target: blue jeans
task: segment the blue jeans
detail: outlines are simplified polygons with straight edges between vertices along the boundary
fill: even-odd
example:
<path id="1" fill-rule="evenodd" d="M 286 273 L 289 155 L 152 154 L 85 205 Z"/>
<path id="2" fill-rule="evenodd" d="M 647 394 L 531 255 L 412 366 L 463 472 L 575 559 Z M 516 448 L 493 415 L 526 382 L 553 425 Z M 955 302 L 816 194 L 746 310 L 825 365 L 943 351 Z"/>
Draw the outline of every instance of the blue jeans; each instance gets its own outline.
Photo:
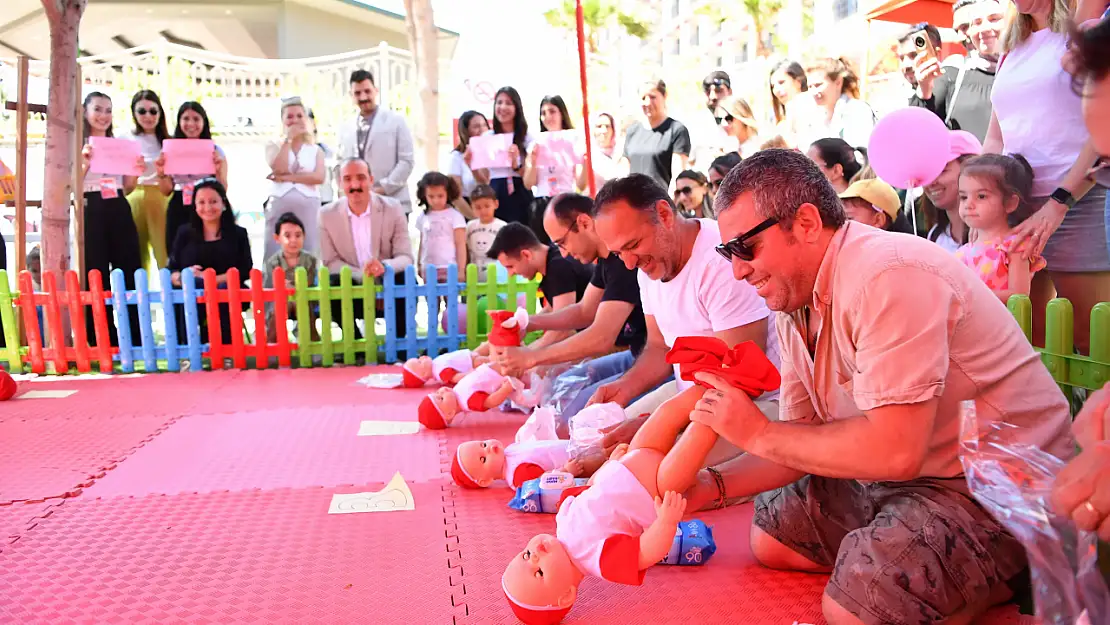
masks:
<path id="1" fill-rule="evenodd" d="M 569 370 L 560 376 L 560 380 L 575 377 L 585 378 L 589 386 L 581 390 L 568 402 L 560 410 L 557 419 L 557 424 L 564 430 L 568 425 L 569 419 L 583 409 L 592 396 L 600 386 L 616 381 L 633 365 L 635 358 L 630 351 L 622 351 L 588 361 Z M 631 400 L 630 404 L 642 397 L 645 393 Z M 664 382 L 669 381 L 674 376 L 669 376 Z"/>

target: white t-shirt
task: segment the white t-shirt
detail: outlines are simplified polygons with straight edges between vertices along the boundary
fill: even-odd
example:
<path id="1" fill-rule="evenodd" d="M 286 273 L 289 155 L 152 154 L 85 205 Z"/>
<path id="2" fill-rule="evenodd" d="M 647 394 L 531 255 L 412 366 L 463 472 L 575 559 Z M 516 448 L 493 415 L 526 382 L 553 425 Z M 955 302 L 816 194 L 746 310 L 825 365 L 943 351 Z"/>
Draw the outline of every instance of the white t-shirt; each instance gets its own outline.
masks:
<path id="1" fill-rule="evenodd" d="M 936 236 L 935 243 L 950 253 L 954 254 L 960 245 L 951 235 L 950 228 L 946 228 L 943 232 Z M 934 233 L 938 230 L 939 226 L 935 225 L 929 232 L 927 238 L 933 240 Z"/>
<path id="2" fill-rule="evenodd" d="M 631 471 L 619 462 L 606 462 L 594 475 L 593 484 L 580 494 L 568 497 L 559 508 L 556 517 L 556 536 L 580 571 L 616 583 L 639 585 L 642 581 L 646 570 L 639 569 L 639 537 L 657 518 L 652 497 Z"/>
<path id="3" fill-rule="evenodd" d="M 477 184 L 472 171 L 465 161 L 461 152 L 453 150 L 449 155 L 446 174 L 450 176 L 458 176 L 462 182 L 462 186 L 461 193 L 463 198 L 469 198 L 473 190 Z"/>
<path id="4" fill-rule="evenodd" d="M 160 143 L 156 135 L 143 133 L 138 135 L 132 134 L 124 138 L 130 139 L 139 143 L 145 166 L 143 174 L 138 179 L 137 185 L 158 185 L 158 180 L 157 171 L 154 162 L 158 158 L 162 151 Z"/>
<path id="5" fill-rule="evenodd" d="M 445 210 L 425 211 L 417 217 L 416 226 L 422 237 L 421 256 L 421 262 L 425 265 L 433 264 L 439 267 L 444 267 L 457 262 L 454 235 L 455 229 L 466 229 L 465 219 L 456 209 L 449 207 Z"/>
<path id="6" fill-rule="evenodd" d="M 689 260 L 675 278 L 667 282 L 652 280 L 642 272 L 637 272 L 644 314 L 653 316 L 667 345 L 672 347 L 677 338 L 685 336 L 712 336 L 718 332 L 745 325 L 770 317 L 770 310 L 752 285 L 734 278 L 731 264 L 713 249 L 721 242 L 718 223 L 710 219 L 698 219 L 700 230 Z M 773 321 L 767 320 L 766 355 L 777 368 L 780 364 L 777 333 Z M 685 390 L 695 383 L 679 379 L 679 368 L 675 366 L 675 376 L 679 391 Z M 777 391 L 762 398 L 767 399 L 777 397 Z"/>
<path id="7" fill-rule="evenodd" d="M 483 224 L 477 219 L 472 220 L 466 224 L 466 239 L 469 262 L 478 266 L 479 270 L 479 279 L 484 280 L 486 266 L 493 262 L 486 255 L 500 229 L 507 224 L 502 220 L 496 218 L 488 224 Z"/>
<path id="8" fill-rule="evenodd" d="M 511 488 L 518 488 L 524 481 L 537 478 L 545 472 L 561 469 L 570 458 L 569 441 L 565 440 L 544 440 L 542 441 L 529 441 L 510 444 L 504 448 L 505 458 L 505 479 Z"/>
<path id="9" fill-rule="evenodd" d="M 1033 196 L 1043 197 L 1051 194 L 1074 163 L 1089 136 L 1082 115 L 1082 100 L 1072 89 L 1070 75 L 1061 68 L 1061 61 L 1067 47 L 1067 35 L 1055 33 L 1046 28 L 1033 33 L 1006 56 L 997 71 L 991 94 L 991 102 L 1001 130 L 1005 153 L 1019 153 L 1028 160 L 1034 171 Z"/>
<path id="10" fill-rule="evenodd" d="M 498 179 L 511 178 L 517 176 L 516 172 L 512 168 L 504 167 L 492 167 L 488 169 L 491 180 Z M 534 139 L 531 133 L 527 133 L 524 140 L 525 152 L 529 151 L 533 145 Z M 487 135 L 494 134 L 492 129 L 483 134 Z M 522 153 L 519 159 L 525 159 L 527 155 Z M 522 160 L 515 165 L 519 165 L 524 161 Z"/>

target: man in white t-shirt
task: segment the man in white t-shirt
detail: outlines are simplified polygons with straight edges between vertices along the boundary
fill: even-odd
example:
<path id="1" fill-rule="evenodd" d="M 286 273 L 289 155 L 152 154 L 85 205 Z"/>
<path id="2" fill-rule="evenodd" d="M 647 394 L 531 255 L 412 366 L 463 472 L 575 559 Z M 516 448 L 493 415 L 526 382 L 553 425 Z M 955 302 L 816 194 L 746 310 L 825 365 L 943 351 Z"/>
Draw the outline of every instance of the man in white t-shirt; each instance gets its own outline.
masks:
<path id="1" fill-rule="evenodd" d="M 596 230 L 606 245 L 629 267 L 638 267 L 640 292 L 648 333 L 646 346 L 634 365 L 620 379 L 598 388 L 590 403 L 615 402 L 627 407 L 628 420 L 608 437 L 607 444 L 627 443 L 645 419 L 640 413 L 650 413 L 658 404 L 693 384 L 679 379 L 672 383 L 662 384 L 672 372 L 672 366 L 665 362 L 665 355 L 679 336 L 716 336 L 732 346 L 745 341 L 754 341 L 777 367 L 779 363 L 777 336 L 766 304 L 751 285 L 733 278 L 730 263 L 714 250 L 722 242 L 716 221 L 708 219 L 686 219 L 679 214 L 664 188 L 649 177 L 635 174 L 608 182 L 597 194 Z M 762 397 L 757 403 L 772 416 L 777 414 L 777 392 Z M 632 399 L 658 386 L 657 390 L 632 404 Z"/>

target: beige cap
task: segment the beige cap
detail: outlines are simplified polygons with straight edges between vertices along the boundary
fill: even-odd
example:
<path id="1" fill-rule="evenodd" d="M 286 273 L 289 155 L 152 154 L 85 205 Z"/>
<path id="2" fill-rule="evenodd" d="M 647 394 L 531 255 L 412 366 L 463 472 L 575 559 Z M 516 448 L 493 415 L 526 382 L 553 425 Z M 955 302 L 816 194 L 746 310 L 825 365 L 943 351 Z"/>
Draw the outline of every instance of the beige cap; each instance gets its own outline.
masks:
<path id="1" fill-rule="evenodd" d="M 839 194 L 840 199 L 860 198 L 870 203 L 877 209 L 887 214 L 892 221 L 896 218 L 900 207 L 900 202 L 896 191 L 892 186 L 878 179 L 866 179 L 854 182 L 843 192 Z"/>

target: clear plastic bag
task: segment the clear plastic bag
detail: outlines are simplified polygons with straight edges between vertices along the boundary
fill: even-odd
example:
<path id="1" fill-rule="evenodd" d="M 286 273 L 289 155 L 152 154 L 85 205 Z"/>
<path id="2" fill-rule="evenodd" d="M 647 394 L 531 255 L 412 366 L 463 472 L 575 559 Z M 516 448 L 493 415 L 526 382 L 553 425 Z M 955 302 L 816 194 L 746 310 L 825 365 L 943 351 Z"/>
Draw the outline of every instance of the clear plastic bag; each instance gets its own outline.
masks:
<path id="1" fill-rule="evenodd" d="M 1110 622 L 1110 593 L 1097 565 L 1098 539 L 1093 533 L 1078 530 L 1071 519 L 1056 514 L 1048 502 L 1056 474 L 1066 465 L 1060 459 L 1034 446 L 1015 442 L 1007 435 L 1016 427 L 1006 423 L 979 424 L 974 401 L 961 403 L 961 444 L 960 457 L 972 495 L 1026 548 L 1037 615 L 1043 625 L 1083 625 Z"/>
<path id="2" fill-rule="evenodd" d="M 604 435 L 599 430 L 621 423 L 625 420 L 625 413 L 622 407 L 614 403 L 604 403 L 589 406 L 570 417 L 569 426 L 571 444 L 570 449 L 572 457 L 600 443 Z"/>

